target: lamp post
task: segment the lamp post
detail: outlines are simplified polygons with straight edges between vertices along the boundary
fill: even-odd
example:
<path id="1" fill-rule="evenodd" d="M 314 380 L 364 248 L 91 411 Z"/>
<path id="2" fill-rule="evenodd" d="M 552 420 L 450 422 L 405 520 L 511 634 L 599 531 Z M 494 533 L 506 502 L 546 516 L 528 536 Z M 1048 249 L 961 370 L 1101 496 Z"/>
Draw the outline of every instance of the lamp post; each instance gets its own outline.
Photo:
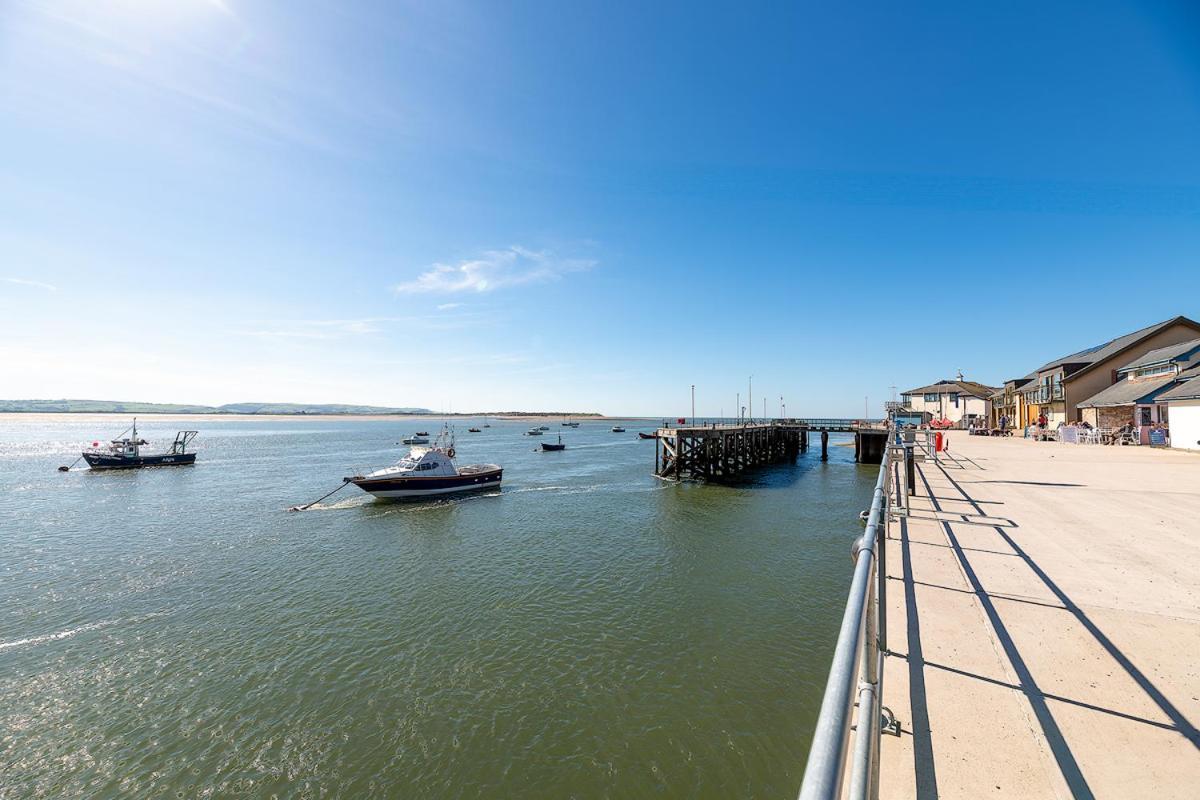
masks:
<path id="1" fill-rule="evenodd" d="M 749 385 L 749 396 L 748 403 L 749 413 L 751 416 L 753 411 L 752 384 L 752 375 L 748 377 Z M 752 416 L 748 417 L 748 421 L 752 424 Z"/>
<path id="2" fill-rule="evenodd" d="M 694 383 L 691 387 L 691 410 L 692 422 L 693 428 L 696 424 L 695 415 L 695 386 Z"/>

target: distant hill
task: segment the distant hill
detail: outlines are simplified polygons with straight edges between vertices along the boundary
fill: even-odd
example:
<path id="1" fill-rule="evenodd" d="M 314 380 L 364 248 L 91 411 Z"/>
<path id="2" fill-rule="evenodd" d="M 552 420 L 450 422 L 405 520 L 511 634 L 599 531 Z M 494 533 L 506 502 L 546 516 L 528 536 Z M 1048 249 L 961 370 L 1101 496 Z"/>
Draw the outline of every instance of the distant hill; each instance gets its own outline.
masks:
<path id="1" fill-rule="evenodd" d="M 237 403 L 213 406 L 76 399 L 61 399 L 57 400 L 0 400 L 0 412 L 21 413 L 91 413 L 168 414 L 270 414 L 293 415 L 317 414 L 408 415 L 433 413 L 424 408 L 397 408 L 334 404 L 250 403 Z"/>

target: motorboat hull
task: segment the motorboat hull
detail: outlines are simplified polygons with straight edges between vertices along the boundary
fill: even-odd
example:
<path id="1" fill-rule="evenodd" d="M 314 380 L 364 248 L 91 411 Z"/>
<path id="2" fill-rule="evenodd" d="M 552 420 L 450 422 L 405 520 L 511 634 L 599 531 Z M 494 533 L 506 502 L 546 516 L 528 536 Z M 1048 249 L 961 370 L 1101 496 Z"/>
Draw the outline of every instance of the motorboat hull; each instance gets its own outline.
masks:
<path id="1" fill-rule="evenodd" d="M 355 477 L 348 480 L 359 488 L 378 498 L 391 499 L 417 499 L 498 488 L 501 483 L 503 468 L 474 472 L 465 472 L 452 476 L 423 477 L 411 476 L 373 478 L 369 477 Z"/>
<path id="2" fill-rule="evenodd" d="M 131 457 L 110 454 L 83 452 L 82 456 L 91 469 L 97 470 L 106 469 L 131 469 L 158 466 L 182 466 L 195 464 L 196 453 L 173 454 L 169 453 Z"/>
<path id="3" fill-rule="evenodd" d="M 565 450 L 566 446 L 565 444 L 542 443 L 540 448 L 544 451 L 560 451 Z"/>

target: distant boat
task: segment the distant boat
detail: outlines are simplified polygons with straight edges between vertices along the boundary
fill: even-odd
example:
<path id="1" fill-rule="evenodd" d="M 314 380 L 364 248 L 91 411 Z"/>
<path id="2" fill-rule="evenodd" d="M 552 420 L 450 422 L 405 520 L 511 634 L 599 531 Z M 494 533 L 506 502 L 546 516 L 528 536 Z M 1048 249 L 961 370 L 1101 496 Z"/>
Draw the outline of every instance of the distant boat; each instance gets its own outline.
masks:
<path id="1" fill-rule="evenodd" d="M 93 470 L 108 469 L 125 469 L 155 466 L 174 466 L 195 464 L 196 453 L 186 453 L 186 447 L 198 433 L 197 431 L 179 431 L 169 452 L 149 455 L 142 454 L 140 448 L 149 442 L 139 438 L 134 418 L 130 437 L 112 440 L 108 447 L 102 448 L 96 442 L 92 448 L 82 452 L 81 456 Z M 59 471 L 68 471 L 61 467 Z"/>
<path id="2" fill-rule="evenodd" d="M 427 437 L 430 435 L 429 432 L 418 432 L 414 435 L 422 437 Z"/>
<path id="3" fill-rule="evenodd" d="M 395 465 L 366 474 L 349 477 L 344 480 L 377 497 L 392 499 L 419 499 L 432 496 L 467 492 L 500 487 L 503 469 L 497 464 L 482 464 L 457 467 L 453 459 L 455 455 L 453 433 L 447 428 L 439 435 L 437 443 L 430 449 L 414 449 Z"/>
<path id="4" fill-rule="evenodd" d="M 481 432 L 480 428 L 470 427 L 472 428 L 468 428 L 468 432 L 475 433 Z"/>
<path id="5" fill-rule="evenodd" d="M 561 423 L 562 427 L 578 428 L 580 423 L 579 423 L 568 418 Z"/>
<path id="6" fill-rule="evenodd" d="M 544 442 L 540 444 L 543 451 L 560 451 L 565 450 L 566 446 L 562 441 L 561 435 L 559 435 L 557 444 Z"/>
<path id="7" fill-rule="evenodd" d="M 640 432 L 638 434 L 639 439 L 647 440 L 650 439 L 656 439 L 658 438 L 657 434 L 651 434 Z"/>
<path id="8" fill-rule="evenodd" d="M 539 436 L 543 435 L 543 431 L 539 428 L 534 427 L 526 431 L 525 435 L 530 436 Z"/>
<path id="9" fill-rule="evenodd" d="M 544 425 L 539 427 L 539 430 L 543 431 L 547 431 L 551 429 L 547 426 Z"/>
<path id="10" fill-rule="evenodd" d="M 626 432 L 626 428 L 619 426 L 614 426 L 611 428 L 611 432 L 618 433 L 622 433 Z"/>
<path id="11" fill-rule="evenodd" d="M 402 444 L 415 445 L 423 445 L 429 443 L 428 434 L 418 434 L 411 437 L 406 438 L 402 440 Z"/>

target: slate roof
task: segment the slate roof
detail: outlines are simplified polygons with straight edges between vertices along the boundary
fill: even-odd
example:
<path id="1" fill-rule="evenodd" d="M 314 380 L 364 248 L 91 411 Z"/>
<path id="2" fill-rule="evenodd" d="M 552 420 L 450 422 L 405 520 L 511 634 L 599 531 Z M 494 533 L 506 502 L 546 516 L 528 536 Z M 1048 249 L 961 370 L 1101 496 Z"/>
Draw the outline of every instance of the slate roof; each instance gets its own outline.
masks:
<path id="1" fill-rule="evenodd" d="M 986 399 L 990 397 L 996 392 L 997 388 L 971 381 L 956 381 L 944 380 L 934 384 L 905 391 L 903 394 L 911 395 L 929 393 L 947 394 L 956 392 Z"/>
<path id="2" fill-rule="evenodd" d="M 1182 381 L 1170 389 L 1157 396 L 1156 400 L 1160 401 L 1194 399 L 1200 398 L 1200 365 L 1196 365 L 1180 373 L 1176 378 Z"/>
<path id="3" fill-rule="evenodd" d="M 1126 379 L 1119 381 L 1078 404 L 1078 408 L 1103 407 L 1130 405 L 1141 402 L 1151 402 L 1157 394 L 1174 384 L 1176 379 L 1176 375 L 1168 375 L 1160 378 L 1132 381 Z"/>
<path id="4" fill-rule="evenodd" d="M 1177 316 L 1081 351 L 1055 359 L 1038 368 L 1037 372 L 1042 372 L 1065 365 L 1077 365 L 1079 368 L 1064 376 L 1064 380 L 1069 381 L 1087 371 L 1096 365 L 1113 357 L 1142 340 L 1172 325 L 1179 323 L 1189 325 L 1200 332 L 1200 324 L 1184 316 Z"/>
<path id="5" fill-rule="evenodd" d="M 1121 367 L 1122 371 L 1159 363 L 1167 363 L 1174 360 L 1191 360 L 1181 358 L 1187 355 L 1193 350 L 1200 349 L 1200 338 L 1152 350 L 1135 360 Z"/>

